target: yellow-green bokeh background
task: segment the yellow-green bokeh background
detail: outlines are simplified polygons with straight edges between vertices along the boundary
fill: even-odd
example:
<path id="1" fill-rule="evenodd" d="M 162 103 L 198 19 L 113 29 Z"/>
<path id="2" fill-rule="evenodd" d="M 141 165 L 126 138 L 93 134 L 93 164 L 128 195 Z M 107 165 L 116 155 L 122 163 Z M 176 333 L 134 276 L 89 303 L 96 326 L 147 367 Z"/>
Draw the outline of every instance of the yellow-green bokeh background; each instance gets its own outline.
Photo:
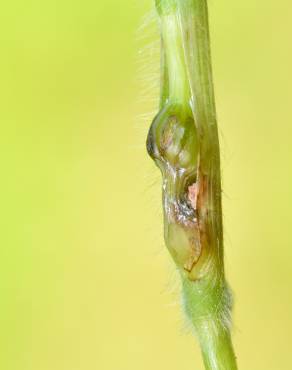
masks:
<path id="1" fill-rule="evenodd" d="M 151 8 L 151 0 L 78 0 L 12 1 L 1 4 L 0 19 L 1 143 L 1 232 L 0 273 L 1 301 L 0 368 L 4 370 L 180 370 L 203 369 L 197 344 L 185 329 L 179 306 L 178 284 L 171 261 L 163 246 L 160 201 L 159 174 L 147 157 L 143 145 L 148 123 L 139 116 L 155 109 L 156 90 L 150 88 L 149 100 L 140 99 L 142 87 L 140 68 L 144 58 L 138 58 L 138 49 L 146 43 L 137 30 L 143 15 Z M 226 267 L 228 278 L 235 292 L 234 341 L 241 370 L 292 370 L 291 347 L 292 319 L 292 242 L 291 229 L 292 175 L 291 156 L 292 116 L 291 91 L 292 76 L 291 23 L 292 1 L 250 0 L 211 0 L 210 8 L 213 60 L 222 149 L 226 243 Z M 158 57 L 153 55 L 153 69 Z M 151 53 L 143 62 L 148 65 Z"/>

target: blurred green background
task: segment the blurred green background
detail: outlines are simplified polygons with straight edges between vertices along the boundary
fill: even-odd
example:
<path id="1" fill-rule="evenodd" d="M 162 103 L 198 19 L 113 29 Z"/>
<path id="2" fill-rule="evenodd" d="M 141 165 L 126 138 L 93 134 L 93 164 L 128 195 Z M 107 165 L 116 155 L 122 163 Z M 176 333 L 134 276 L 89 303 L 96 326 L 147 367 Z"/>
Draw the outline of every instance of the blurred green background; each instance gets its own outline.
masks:
<path id="1" fill-rule="evenodd" d="M 156 110 L 157 92 L 155 71 L 158 66 L 157 43 L 158 35 L 154 26 L 139 27 L 152 5 L 152 0 L 84 0 L 18 1 L 3 2 L 0 9 L 1 153 L 1 231 L 0 274 L 1 302 L 0 367 L 4 370 L 61 370 L 204 369 L 196 341 L 188 332 L 180 308 L 179 283 L 172 263 L 163 245 L 160 203 L 160 176 L 145 153 L 144 142 L 151 115 Z M 250 0 L 213 0 L 209 3 L 214 71 L 223 165 L 226 266 L 227 275 L 235 294 L 234 323 L 234 341 L 241 370 L 292 370 L 291 347 L 292 319 L 292 243 L 291 228 L 292 176 L 291 155 L 292 115 L 291 92 L 292 74 L 291 23 L 292 1 Z M 148 78 L 144 68 L 154 72 Z"/>

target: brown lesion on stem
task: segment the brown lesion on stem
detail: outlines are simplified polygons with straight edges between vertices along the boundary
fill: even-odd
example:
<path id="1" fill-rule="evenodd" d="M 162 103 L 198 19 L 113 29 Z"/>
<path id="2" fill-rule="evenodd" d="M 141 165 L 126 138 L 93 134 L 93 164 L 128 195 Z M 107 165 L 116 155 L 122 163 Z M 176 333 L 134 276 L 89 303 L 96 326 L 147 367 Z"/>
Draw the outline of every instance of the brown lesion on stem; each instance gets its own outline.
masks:
<path id="1" fill-rule="evenodd" d="M 192 235 L 189 237 L 190 249 L 190 254 L 188 259 L 184 265 L 184 269 L 189 272 L 191 272 L 196 264 L 197 264 L 202 254 L 203 248 L 206 247 L 207 236 L 206 232 L 207 226 L 207 222 L 206 215 L 208 214 L 207 209 L 206 197 L 207 189 L 207 176 L 203 176 L 199 174 L 197 181 L 188 186 L 187 193 L 187 198 L 189 203 L 195 212 L 196 216 L 193 221 L 194 221 L 193 227 L 190 229 Z"/>
<path id="2" fill-rule="evenodd" d="M 161 141 L 161 150 L 163 153 L 169 148 L 173 141 L 173 127 L 177 122 L 177 117 L 174 115 L 173 115 L 169 117 L 168 121 L 168 125 L 164 129 Z"/>
<path id="3" fill-rule="evenodd" d="M 202 249 L 202 247 L 199 238 L 197 238 L 194 236 L 189 238 L 190 246 L 191 247 L 190 251 L 190 255 L 183 267 L 187 272 L 191 272 L 194 266 L 198 261 L 201 255 Z"/>
<path id="4" fill-rule="evenodd" d="M 204 262 L 205 250 L 208 250 L 207 240 L 208 220 L 206 209 L 209 207 L 207 194 L 208 190 L 207 176 L 204 175 L 201 160 L 202 156 L 198 133 L 190 105 L 169 104 L 162 108 L 152 123 L 148 136 L 147 143 L 148 152 L 160 169 L 163 177 L 163 200 L 165 228 L 165 238 L 166 244 L 179 269 L 186 272 L 195 280 L 198 272 L 194 269 L 197 265 L 199 271 Z"/>

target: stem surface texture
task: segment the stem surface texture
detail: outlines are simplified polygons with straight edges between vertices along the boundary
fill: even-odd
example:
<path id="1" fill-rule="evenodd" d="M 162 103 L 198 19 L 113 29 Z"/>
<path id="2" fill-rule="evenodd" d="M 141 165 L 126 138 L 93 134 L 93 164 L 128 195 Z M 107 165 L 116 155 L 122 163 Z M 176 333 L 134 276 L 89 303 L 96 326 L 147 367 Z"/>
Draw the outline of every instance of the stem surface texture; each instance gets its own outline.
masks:
<path id="1" fill-rule="evenodd" d="M 156 5 L 159 16 L 162 42 L 162 60 L 161 64 L 162 76 L 160 108 L 150 127 L 147 140 L 147 151 L 162 173 L 163 185 L 164 235 L 166 245 L 181 275 L 185 311 L 192 324 L 201 347 L 206 370 L 237 370 L 236 361 L 230 337 L 232 297 L 226 282 L 224 270 L 220 156 L 218 133 L 212 76 L 207 4 L 207 0 L 156 0 Z"/>

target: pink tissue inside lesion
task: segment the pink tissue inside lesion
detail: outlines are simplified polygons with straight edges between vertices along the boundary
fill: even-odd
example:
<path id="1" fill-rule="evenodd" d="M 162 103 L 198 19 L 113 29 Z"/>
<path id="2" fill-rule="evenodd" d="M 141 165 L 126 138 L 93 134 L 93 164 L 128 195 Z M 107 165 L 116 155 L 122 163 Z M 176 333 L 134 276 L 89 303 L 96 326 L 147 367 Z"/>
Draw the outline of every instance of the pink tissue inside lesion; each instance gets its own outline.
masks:
<path id="1" fill-rule="evenodd" d="M 188 187 L 188 199 L 193 209 L 195 210 L 197 209 L 197 205 L 198 191 L 199 190 L 198 185 L 196 182 Z"/>

